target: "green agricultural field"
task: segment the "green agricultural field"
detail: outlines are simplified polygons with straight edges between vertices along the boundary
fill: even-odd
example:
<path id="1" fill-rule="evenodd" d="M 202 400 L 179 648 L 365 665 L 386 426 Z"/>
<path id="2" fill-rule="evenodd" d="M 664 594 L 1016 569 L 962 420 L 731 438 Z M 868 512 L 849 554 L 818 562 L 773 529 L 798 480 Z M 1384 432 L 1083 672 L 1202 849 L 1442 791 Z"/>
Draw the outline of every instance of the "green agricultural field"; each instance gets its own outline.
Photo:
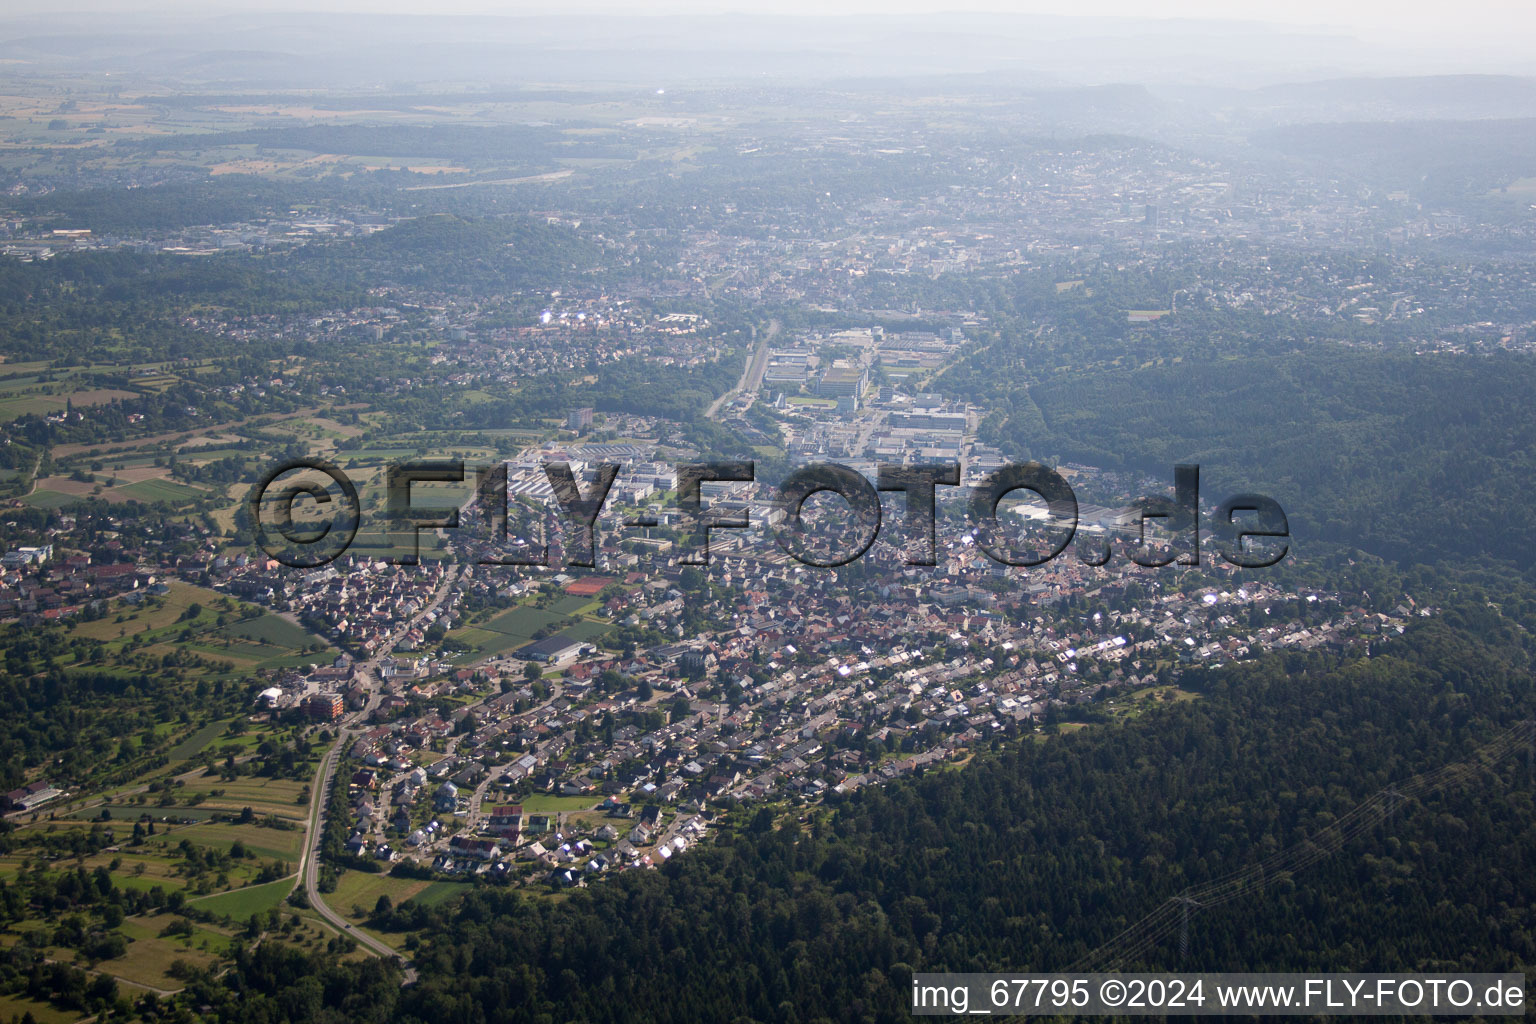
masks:
<path id="1" fill-rule="evenodd" d="M 534 633 L 548 625 L 559 623 L 568 617 L 553 611 L 526 606 L 518 606 L 502 612 L 487 621 L 474 626 L 452 631 L 449 635 L 470 647 L 471 651 L 463 660 L 476 660 L 517 648 L 531 641 Z"/>
<path id="2" fill-rule="evenodd" d="M 116 488 L 118 492 L 137 500 L 149 503 L 160 502 L 180 504 L 206 497 L 208 492 L 202 489 L 163 479 L 150 479 Z"/>
<path id="3" fill-rule="evenodd" d="M 215 774 L 191 780 L 175 791 L 183 802 L 187 796 L 200 793 L 207 796 L 196 806 L 201 809 L 238 812 L 249 806 L 258 817 L 270 814 L 296 821 L 304 819 L 308 812 L 307 805 L 300 803 L 299 798 L 308 783 L 287 779 L 273 779 L 244 776 L 227 782 Z M 262 829 L 260 835 L 273 837 L 269 844 L 284 849 L 290 840 L 275 838 L 300 834 Z M 252 833 L 243 830 L 239 835 L 250 843 Z M 286 856 L 297 857 L 297 842 L 295 838 L 293 852 Z"/>
<path id="4" fill-rule="evenodd" d="M 101 962 L 98 966 L 100 970 L 131 983 L 167 990 L 179 990 L 183 984 L 166 973 L 178 958 L 198 967 L 209 967 L 230 950 L 231 938 L 201 925 L 188 937 L 161 938 L 158 933 L 174 919 L 174 915 L 164 914 L 152 918 L 130 919 L 124 923 L 122 930 L 133 938 L 124 957 Z"/>
<path id="5" fill-rule="evenodd" d="M 108 806 L 102 805 L 86 806 L 67 811 L 61 810 L 54 812 L 59 820 L 66 820 L 77 823 L 110 822 L 131 823 L 148 814 L 156 818 L 170 815 L 176 818 L 191 818 L 200 821 L 213 817 L 217 811 L 206 808 L 178 806 L 174 807 L 162 806 L 152 801 L 144 804 L 130 803 L 121 803 Z"/>
<path id="6" fill-rule="evenodd" d="M 213 610 L 221 602 L 229 600 L 225 595 L 178 581 L 168 583 L 169 593 L 157 599 L 153 598 L 138 606 L 114 603 L 108 616 L 94 621 L 77 623 L 71 628 L 81 635 L 105 641 L 116 639 L 120 636 L 139 636 L 175 627 L 204 622 L 211 626 L 216 616 Z M 182 620 L 183 616 L 194 603 L 203 607 L 203 613 L 195 620 Z M 123 622 L 115 621 L 120 614 Z"/>
<path id="7" fill-rule="evenodd" d="M 0 1019 L 9 1020 L 24 1020 L 28 1015 L 39 1024 L 69 1024 L 80 1019 L 80 1012 L 60 1010 L 47 1003 L 28 999 L 22 993 L 13 995 L 0 995 Z"/>
<path id="8" fill-rule="evenodd" d="M 222 448 L 205 451 L 198 451 L 177 456 L 180 462 L 198 465 L 231 457 L 244 457 L 249 458 L 259 456 L 261 453 L 235 448 Z M 153 457 L 147 456 L 151 461 Z"/>
<path id="9" fill-rule="evenodd" d="M 212 896 L 192 899 L 191 904 L 200 911 L 220 915 L 226 914 L 237 922 L 245 921 L 253 915 L 281 905 L 296 884 L 292 877 L 273 882 L 249 886 Z"/>
<path id="10" fill-rule="evenodd" d="M 265 644 L 282 647 L 301 648 L 314 641 L 315 637 L 296 624 L 272 614 L 265 614 L 258 618 L 243 620 L 216 631 L 225 635 L 245 637 Z"/>
<path id="11" fill-rule="evenodd" d="M 467 883 L 444 881 L 433 881 L 426 888 L 412 897 L 412 902 L 426 906 L 437 906 L 447 902 L 462 894 L 473 887 Z"/>
<path id="12" fill-rule="evenodd" d="M 20 498 L 27 504 L 42 508 L 59 508 L 82 499 L 78 496 L 50 490 L 38 490 Z"/>
<path id="13" fill-rule="evenodd" d="M 483 629 L 517 638 L 523 642 L 528 642 L 539 629 L 562 621 L 567 616 L 554 610 L 541 609 L 530 606 L 519 606 L 504 611 L 481 625 Z"/>
<path id="14" fill-rule="evenodd" d="M 365 915 L 372 911 L 380 895 L 388 895 L 393 903 L 400 904 L 427 888 L 430 882 L 426 880 L 399 878 L 386 874 L 349 870 L 343 872 L 338 881 L 335 892 L 327 897 L 327 901 L 341 912 L 355 920 L 360 919 L 351 913 L 354 906 L 362 907 Z"/>
<path id="15" fill-rule="evenodd" d="M 207 723 L 189 735 L 170 750 L 168 756 L 172 762 L 188 760 L 195 757 L 216 740 L 228 732 L 230 720 L 218 719 Z"/>
<path id="16" fill-rule="evenodd" d="M 233 602 L 228 596 L 180 582 L 171 582 L 169 594 L 137 606 L 115 604 L 107 616 L 93 621 L 73 623 L 70 628 L 79 635 L 113 644 L 134 642 L 157 650 L 185 649 L 245 670 L 329 662 L 336 652 L 326 642 L 284 619 L 264 611 L 254 618 L 239 618 L 220 627 L 217 623 L 220 614 L 236 618 L 260 609 Z M 202 608 L 195 617 L 186 618 L 194 604 Z M 318 643 L 322 649 L 309 650 Z"/>
<path id="17" fill-rule="evenodd" d="M 185 874 L 176 873 L 177 862 L 165 853 L 165 848 L 158 840 L 175 836 L 178 830 L 158 827 L 154 845 L 128 846 L 113 854 L 102 854 L 86 859 L 85 864 L 88 868 L 108 867 L 113 860 L 120 861 L 119 868 L 113 872 L 113 884 L 120 888 L 146 892 L 158 887 L 167 893 L 185 889 L 190 881 Z"/>
<path id="18" fill-rule="evenodd" d="M 359 530 L 348 551 L 362 556 L 381 559 L 405 557 L 410 554 L 409 539 L 403 534 L 397 538 L 385 533 L 382 529 L 365 528 Z M 431 529 L 419 531 L 419 551 L 422 558 L 430 560 L 443 557 L 446 549 L 446 542 Z M 380 491 L 375 507 L 382 507 L 384 500 Z M 372 500 L 365 494 L 362 498 L 365 508 Z"/>
<path id="19" fill-rule="evenodd" d="M 522 800 L 521 803 L 525 814 L 554 813 L 562 811 L 591 810 L 600 800 L 591 796 L 562 796 L 546 794 L 534 794 Z"/>
<path id="20" fill-rule="evenodd" d="M 572 595 L 565 595 L 554 601 L 550 606 L 549 610 L 563 616 L 569 616 L 579 614 L 597 604 L 592 598 Z"/>
<path id="21" fill-rule="evenodd" d="M 67 382 L 39 383 L 36 378 L 21 378 L 0 383 L 0 421 L 9 421 L 25 415 L 49 415 L 64 411 L 71 403 L 80 408 L 104 404 L 115 399 L 128 399 L 140 397 L 137 392 L 114 389 L 94 389 L 74 390 Z M 43 393 L 17 393 L 24 388 L 43 388 Z"/>
<path id="22" fill-rule="evenodd" d="M 62 400 L 50 395 L 18 395 L 0 398 L 0 421 L 10 421 L 26 415 L 47 415 L 59 412 L 66 406 Z"/>
<path id="23" fill-rule="evenodd" d="M 106 471 L 115 471 L 133 468 L 138 468 L 155 465 L 157 459 L 164 458 L 158 453 L 145 453 L 136 455 L 117 455 L 101 460 Z M 83 468 L 93 460 L 81 458 L 77 458 L 73 460 L 60 460 L 67 464 Z"/>
<path id="24" fill-rule="evenodd" d="M 591 621 L 581 621 L 563 630 L 562 635 L 578 641 L 597 644 L 601 645 L 612 630 L 612 626 L 606 623 Z"/>
<path id="25" fill-rule="evenodd" d="M 417 448 L 365 448 L 341 451 L 337 453 L 337 458 L 345 463 L 353 461 L 386 460 L 414 457 L 417 453 Z"/>
<path id="26" fill-rule="evenodd" d="M 476 627 L 466 627 L 452 631 L 450 635 L 460 642 L 472 648 L 477 652 L 493 652 L 506 649 L 510 642 L 508 635 Z"/>
<path id="27" fill-rule="evenodd" d="M 335 893 L 327 896 L 327 902 L 344 915 L 355 921 L 364 919 L 351 913 L 354 906 L 362 907 L 365 917 L 372 912 L 380 895 L 387 895 L 393 904 L 398 905 L 413 900 L 430 906 L 440 904 L 469 890 L 472 886 L 468 883 L 399 878 L 394 876 L 357 871 L 344 871 L 340 878 Z"/>
<path id="28" fill-rule="evenodd" d="M 249 853 L 267 860 L 281 860 L 296 863 L 300 855 L 304 832 L 297 830 L 291 831 L 261 827 L 255 824 L 207 823 L 176 829 L 175 840 L 187 839 L 200 846 L 227 852 L 236 840 L 241 842 Z"/>

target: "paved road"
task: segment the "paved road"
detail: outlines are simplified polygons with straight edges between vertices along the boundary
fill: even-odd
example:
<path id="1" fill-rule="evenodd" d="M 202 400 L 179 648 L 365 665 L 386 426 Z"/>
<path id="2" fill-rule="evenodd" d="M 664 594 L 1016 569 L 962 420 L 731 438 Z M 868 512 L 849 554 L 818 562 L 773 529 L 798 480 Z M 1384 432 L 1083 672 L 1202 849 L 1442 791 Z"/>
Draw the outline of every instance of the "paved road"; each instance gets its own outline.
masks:
<path id="1" fill-rule="evenodd" d="M 324 756 L 312 792 L 306 839 L 301 858 L 299 877 L 311 907 L 342 934 L 348 934 L 362 945 L 381 956 L 393 958 L 401 955 L 385 943 L 355 927 L 327 904 L 319 888 L 320 849 L 324 811 L 342 753 L 353 741 L 356 735 L 349 726 L 339 728 L 336 741 Z M 436 610 L 453 590 L 460 574 L 460 566 L 453 566 L 445 574 L 429 602 L 369 659 L 358 666 L 360 675 L 370 694 L 364 710 L 351 717 L 364 722 L 383 695 L 377 673 L 379 664 L 392 650 L 398 640 L 428 614 Z M 402 960 L 404 967 L 403 984 L 413 984 L 417 975 L 415 969 Z"/>
<path id="2" fill-rule="evenodd" d="M 477 832 L 483 820 L 488 820 L 488 816 L 483 811 L 483 802 L 488 789 L 494 780 L 501 777 L 503 771 L 493 770 L 487 772 L 486 776 L 475 789 L 468 803 L 467 814 L 464 823 L 464 829 L 470 832 Z M 547 707 L 563 695 L 563 688 L 558 682 L 551 686 L 550 695 L 541 705 L 529 710 L 529 714 Z M 536 744 L 531 753 L 541 754 L 551 741 Z"/>
<path id="3" fill-rule="evenodd" d="M 330 790 L 343 747 L 352 741 L 352 734 L 342 729 L 336 742 L 326 754 L 318 774 L 318 783 L 312 794 L 307 840 L 302 857 L 300 874 L 306 895 L 312 908 L 341 934 L 348 935 L 378 955 L 388 958 L 400 957 L 398 952 L 380 940 L 355 927 L 327 904 L 318 886 L 320 861 L 319 850 L 322 833 L 321 825 L 326 797 Z M 405 962 L 403 984 L 412 984 L 417 976 L 414 968 Z"/>

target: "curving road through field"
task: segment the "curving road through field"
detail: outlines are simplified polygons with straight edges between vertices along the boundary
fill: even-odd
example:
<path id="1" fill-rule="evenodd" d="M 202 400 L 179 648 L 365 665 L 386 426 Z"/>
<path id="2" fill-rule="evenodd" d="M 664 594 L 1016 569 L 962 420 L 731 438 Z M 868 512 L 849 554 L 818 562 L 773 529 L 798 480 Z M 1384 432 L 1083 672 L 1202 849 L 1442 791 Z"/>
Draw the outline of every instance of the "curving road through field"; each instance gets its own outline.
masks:
<path id="1" fill-rule="evenodd" d="M 350 728 L 342 725 L 334 743 L 324 756 L 312 790 L 306 837 L 299 867 L 299 881 L 312 908 L 341 934 L 349 935 L 364 947 L 381 956 L 400 960 L 404 971 L 403 984 L 409 985 L 416 980 L 417 972 L 395 949 L 358 928 L 329 906 L 319 888 L 320 850 L 323 820 L 327 800 L 343 750 L 352 742 L 354 735 Z M 395 641 L 420 620 L 437 608 L 451 591 L 461 572 L 460 567 L 454 566 L 445 575 L 430 602 L 423 608 L 366 662 L 357 667 L 371 693 L 365 709 L 357 714 L 365 717 L 376 706 L 382 692 L 376 673 L 379 662 L 393 649 Z"/>

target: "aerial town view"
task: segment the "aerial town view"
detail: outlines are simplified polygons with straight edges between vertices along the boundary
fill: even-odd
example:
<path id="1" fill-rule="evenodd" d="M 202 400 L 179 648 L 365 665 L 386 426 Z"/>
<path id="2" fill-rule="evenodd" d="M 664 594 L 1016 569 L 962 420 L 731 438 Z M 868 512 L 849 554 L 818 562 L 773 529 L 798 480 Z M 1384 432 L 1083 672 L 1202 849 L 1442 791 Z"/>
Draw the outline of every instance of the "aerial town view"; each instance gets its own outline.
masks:
<path id="1" fill-rule="evenodd" d="M 1183 3 L 1153 10 L 828 11 L 424 10 L 347 1 L 301 15 L 254 1 L 227 7 L 33 8 L 0 12 L 0 450 L 0 1022 L 891 1022 L 918 1014 L 1259 1015 L 1256 1003 L 1115 1005 L 1104 975 L 1466 978 L 1480 1003 L 1287 1004 L 1289 1014 L 1525 1015 L 1523 972 L 1536 956 L 1536 50 L 1530 13 L 1480 0 L 1509 32 L 1459 35 L 1424 17 L 1312 6 L 1284 16 Z M 1095 1001 L 1024 1004 L 987 974 L 1092 979 Z"/>

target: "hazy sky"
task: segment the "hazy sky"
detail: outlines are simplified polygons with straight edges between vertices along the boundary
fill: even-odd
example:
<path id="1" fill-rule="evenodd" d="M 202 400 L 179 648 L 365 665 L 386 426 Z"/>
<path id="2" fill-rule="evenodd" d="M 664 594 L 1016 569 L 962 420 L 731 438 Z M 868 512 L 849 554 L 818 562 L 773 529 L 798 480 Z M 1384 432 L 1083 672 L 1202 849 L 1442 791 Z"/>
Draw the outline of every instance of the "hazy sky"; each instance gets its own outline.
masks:
<path id="1" fill-rule="evenodd" d="M 1318 28 L 1344 29 L 1379 38 L 1441 34 L 1501 41 L 1536 40 L 1536 0 L 1239 0 L 953 0 L 707 0 L 391 0 L 79 0 L 14 0 L 4 6 L 12 14 L 102 10 L 120 14 L 135 10 L 204 14 L 243 12 L 322 11 L 405 14 L 493 14 L 514 15 L 580 13 L 643 14 L 695 14 L 733 12 L 800 15 L 944 13 L 949 10 L 1143 18 L 1191 18 L 1253 21 Z"/>

